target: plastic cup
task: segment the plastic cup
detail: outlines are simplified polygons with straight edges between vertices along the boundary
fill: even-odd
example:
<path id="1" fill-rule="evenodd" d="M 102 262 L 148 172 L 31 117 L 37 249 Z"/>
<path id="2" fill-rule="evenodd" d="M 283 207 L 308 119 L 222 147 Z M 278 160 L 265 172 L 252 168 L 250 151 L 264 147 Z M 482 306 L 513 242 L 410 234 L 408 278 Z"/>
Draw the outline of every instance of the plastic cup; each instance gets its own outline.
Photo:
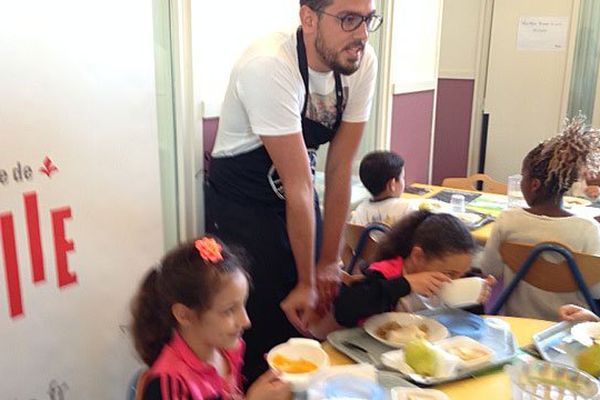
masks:
<path id="1" fill-rule="evenodd" d="M 523 195 L 521 191 L 521 184 L 522 176 L 519 174 L 508 176 L 507 193 L 507 206 L 510 208 L 518 207 L 522 207 L 524 202 Z"/>
<path id="2" fill-rule="evenodd" d="M 450 199 L 451 211 L 455 213 L 464 213 L 465 211 L 465 199 L 464 195 L 460 194 L 453 194 Z"/>

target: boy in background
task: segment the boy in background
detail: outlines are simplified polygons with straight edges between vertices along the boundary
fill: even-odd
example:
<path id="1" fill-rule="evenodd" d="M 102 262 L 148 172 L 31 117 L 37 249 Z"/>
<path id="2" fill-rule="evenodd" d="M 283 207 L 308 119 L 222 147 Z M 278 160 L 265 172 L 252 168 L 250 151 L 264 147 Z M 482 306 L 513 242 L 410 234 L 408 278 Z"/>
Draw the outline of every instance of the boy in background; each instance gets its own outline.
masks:
<path id="1" fill-rule="evenodd" d="M 366 225 L 374 222 L 383 223 L 390 226 L 407 214 L 418 209 L 411 202 L 400 198 L 405 186 L 404 169 L 404 159 L 399 155 L 390 151 L 374 151 L 366 155 L 360 163 L 359 174 L 361 181 L 372 197 L 362 202 L 351 215 L 350 223 L 357 225 Z"/>

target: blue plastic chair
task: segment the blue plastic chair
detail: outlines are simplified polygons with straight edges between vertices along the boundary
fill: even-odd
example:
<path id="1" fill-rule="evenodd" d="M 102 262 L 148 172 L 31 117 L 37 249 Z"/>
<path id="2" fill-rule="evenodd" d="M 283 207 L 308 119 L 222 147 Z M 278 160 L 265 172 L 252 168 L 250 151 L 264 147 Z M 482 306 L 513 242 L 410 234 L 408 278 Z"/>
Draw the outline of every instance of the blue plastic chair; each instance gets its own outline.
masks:
<path id="1" fill-rule="evenodd" d="M 129 400 L 134 400 L 136 399 L 136 395 L 138 382 L 140 379 L 145 370 L 145 369 L 141 368 L 143 369 L 138 369 L 133 375 L 130 380 L 128 384 L 127 393 L 127 395 L 126 399 Z"/>
<path id="2" fill-rule="evenodd" d="M 504 263 L 516 273 L 507 287 L 503 290 L 498 299 L 491 309 L 490 313 L 495 315 L 500 311 L 520 281 L 524 279 L 528 283 L 543 290 L 554 292 L 571 292 L 579 290 L 592 311 L 599 315 L 599 310 L 585 282 L 592 285 L 600 281 L 600 256 L 573 253 L 562 245 L 554 243 L 541 243 L 535 246 L 515 243 L 506 242 L 501 245 L 500 252 Z M 561 255 L 566 259 L 559 263 L 553 263 L 539 256 L 544 252 L 553 252 Z M 549 277 L 550 270 L 553 276 Z"/>
<path id="3" fill-rule="evenodd" d="M 368 262 L 372 261 L 371 257 L 376 249 L 377 243 L 375 239 L 371 236 L 371 232 L 378 231 L 384 233 L 388 232 L 390 228 L 386 225 L 381 223 L 373 223 L 363 226 L 348 224 L 346 226 L 344 235 L 346 246 L 351 250 L 351 256 L 349 262 L 344 267 L 344 271 L 351 274 L 355 267 L 359 259 L 363 259 Z"/>

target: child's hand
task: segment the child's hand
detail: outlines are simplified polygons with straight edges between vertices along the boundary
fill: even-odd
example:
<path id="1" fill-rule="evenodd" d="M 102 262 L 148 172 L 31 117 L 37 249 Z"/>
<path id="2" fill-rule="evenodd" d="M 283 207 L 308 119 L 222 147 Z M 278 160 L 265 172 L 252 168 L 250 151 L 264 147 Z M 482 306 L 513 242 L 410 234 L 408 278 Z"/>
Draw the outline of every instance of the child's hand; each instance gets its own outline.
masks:
<path id="1" fill-rule="evenodd" d="M 489 298 L 491 294 L 492 290 L 492 287 L 497 281 L 494 276 L 490 275 L 488 275 L 485 279 L 485 283 L 482 287 L 479 298 L 478 299 L 478 303 L 481 304 L 486 303 Z"/>
<path id="2" fill-rule="evenodd" d="M 559 315 L 562 320 L 571 321 L 600 321 L 600 318 L 591 311 L 579 306 L 568 304 L 569 305 L 564 305 L 559 308 Z"/>
<path id="3" fill-rule="evenodd" d="M 288 400 L 292 398 L 291 389 L 289 383 L 280 380 L 272 370 L 269 370 L 259 377 L 250 387 L 247 392 L 246 399 L 249 400 Z"/>
<path id="4" fill-rule="evenodd" d="M 442 285 L 446 282 L 450 282 L 451 280 L 446 274 L 439 272 L 419 272 L 421 273 L 409 274 L 404 276 L 409 283 L 412 291 L 418 294 L 425 296 L 430 297 L 438 293 Z"/>

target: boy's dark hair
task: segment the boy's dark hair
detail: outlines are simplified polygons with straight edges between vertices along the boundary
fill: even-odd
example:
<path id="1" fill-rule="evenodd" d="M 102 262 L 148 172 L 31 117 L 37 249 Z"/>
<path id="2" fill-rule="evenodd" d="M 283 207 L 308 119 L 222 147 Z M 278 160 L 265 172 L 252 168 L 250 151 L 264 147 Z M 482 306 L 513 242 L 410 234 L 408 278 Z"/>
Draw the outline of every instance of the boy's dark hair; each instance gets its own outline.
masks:
<path id="1" fill-rule="evenodd" d="M 457 218 L 449 214 L 441 213 L 435 214 L 428 211 L 420 210 L 409 214 L 393 225 L 382 241 L 378 249 L 376 261 L 394 258 L 399 256 L 405 258 L 409 256 L 414 246 L 420 246 L 427 257 L 440 258 L 450 254 L 471 253 L 475 250 L 475 243 L 467 227 Z"/>
<path id="2" fill-rule="evenodd" d="M 376 151 L 367 154 L 361 161 L 359 169 L 359 175 L 362 183 L 373 196 L 376 196 L 383 192 L 386 187 L 387 182 L 391 179 L 398 179 L 404 166 L 404 161 L 402 157 L 396 153 L 389 151 Z"/>
<path id="3" fill-rule="evenodd" d="M 334 1 L 332 0 L 300 0 L 300 6 L 306 5 L 310 8 L 315 11 L 320 11 L 327 7 L 328 6 Z"/>
<path id="4" fill-rule="evenodd" d="M 159 267 L 154 268 L 148 272 L 132 302 L 131 309 L 133 319 L 131 327 L 135 347 L 142 360 L 150 367 L 159 355 L 164 345 L 170 340 L 173 329 L 177 326 L 177 322 L 171 311 L 172 304 L 180 303 L 199 312 L 205 311 L 211 307 L 213 298 L 220 289 L 228 276 L 239 270 L 249 277 L 243 268 L 239 257 L 221 243 L 222 248 L 221 253 L 223 260 L 215 263 L 205 261 L 200 255 L 195 243 L 191 241 L 172 250 L 164 256 Z"/>
<path id="5" fill-rule="evenodd" d="M 600 132 L 584 125 L 585 117 L 579 116 L 571 120 L 567 120 L 563 132 L 539 144 L 527 154 L 523 161 L 523 166 L 532 178 L 536 178 L 541 182 L 540 192 L 543 200 L 560 198 L 579 178 L 584 168 L 596 173 L 600 168 Z"/>

